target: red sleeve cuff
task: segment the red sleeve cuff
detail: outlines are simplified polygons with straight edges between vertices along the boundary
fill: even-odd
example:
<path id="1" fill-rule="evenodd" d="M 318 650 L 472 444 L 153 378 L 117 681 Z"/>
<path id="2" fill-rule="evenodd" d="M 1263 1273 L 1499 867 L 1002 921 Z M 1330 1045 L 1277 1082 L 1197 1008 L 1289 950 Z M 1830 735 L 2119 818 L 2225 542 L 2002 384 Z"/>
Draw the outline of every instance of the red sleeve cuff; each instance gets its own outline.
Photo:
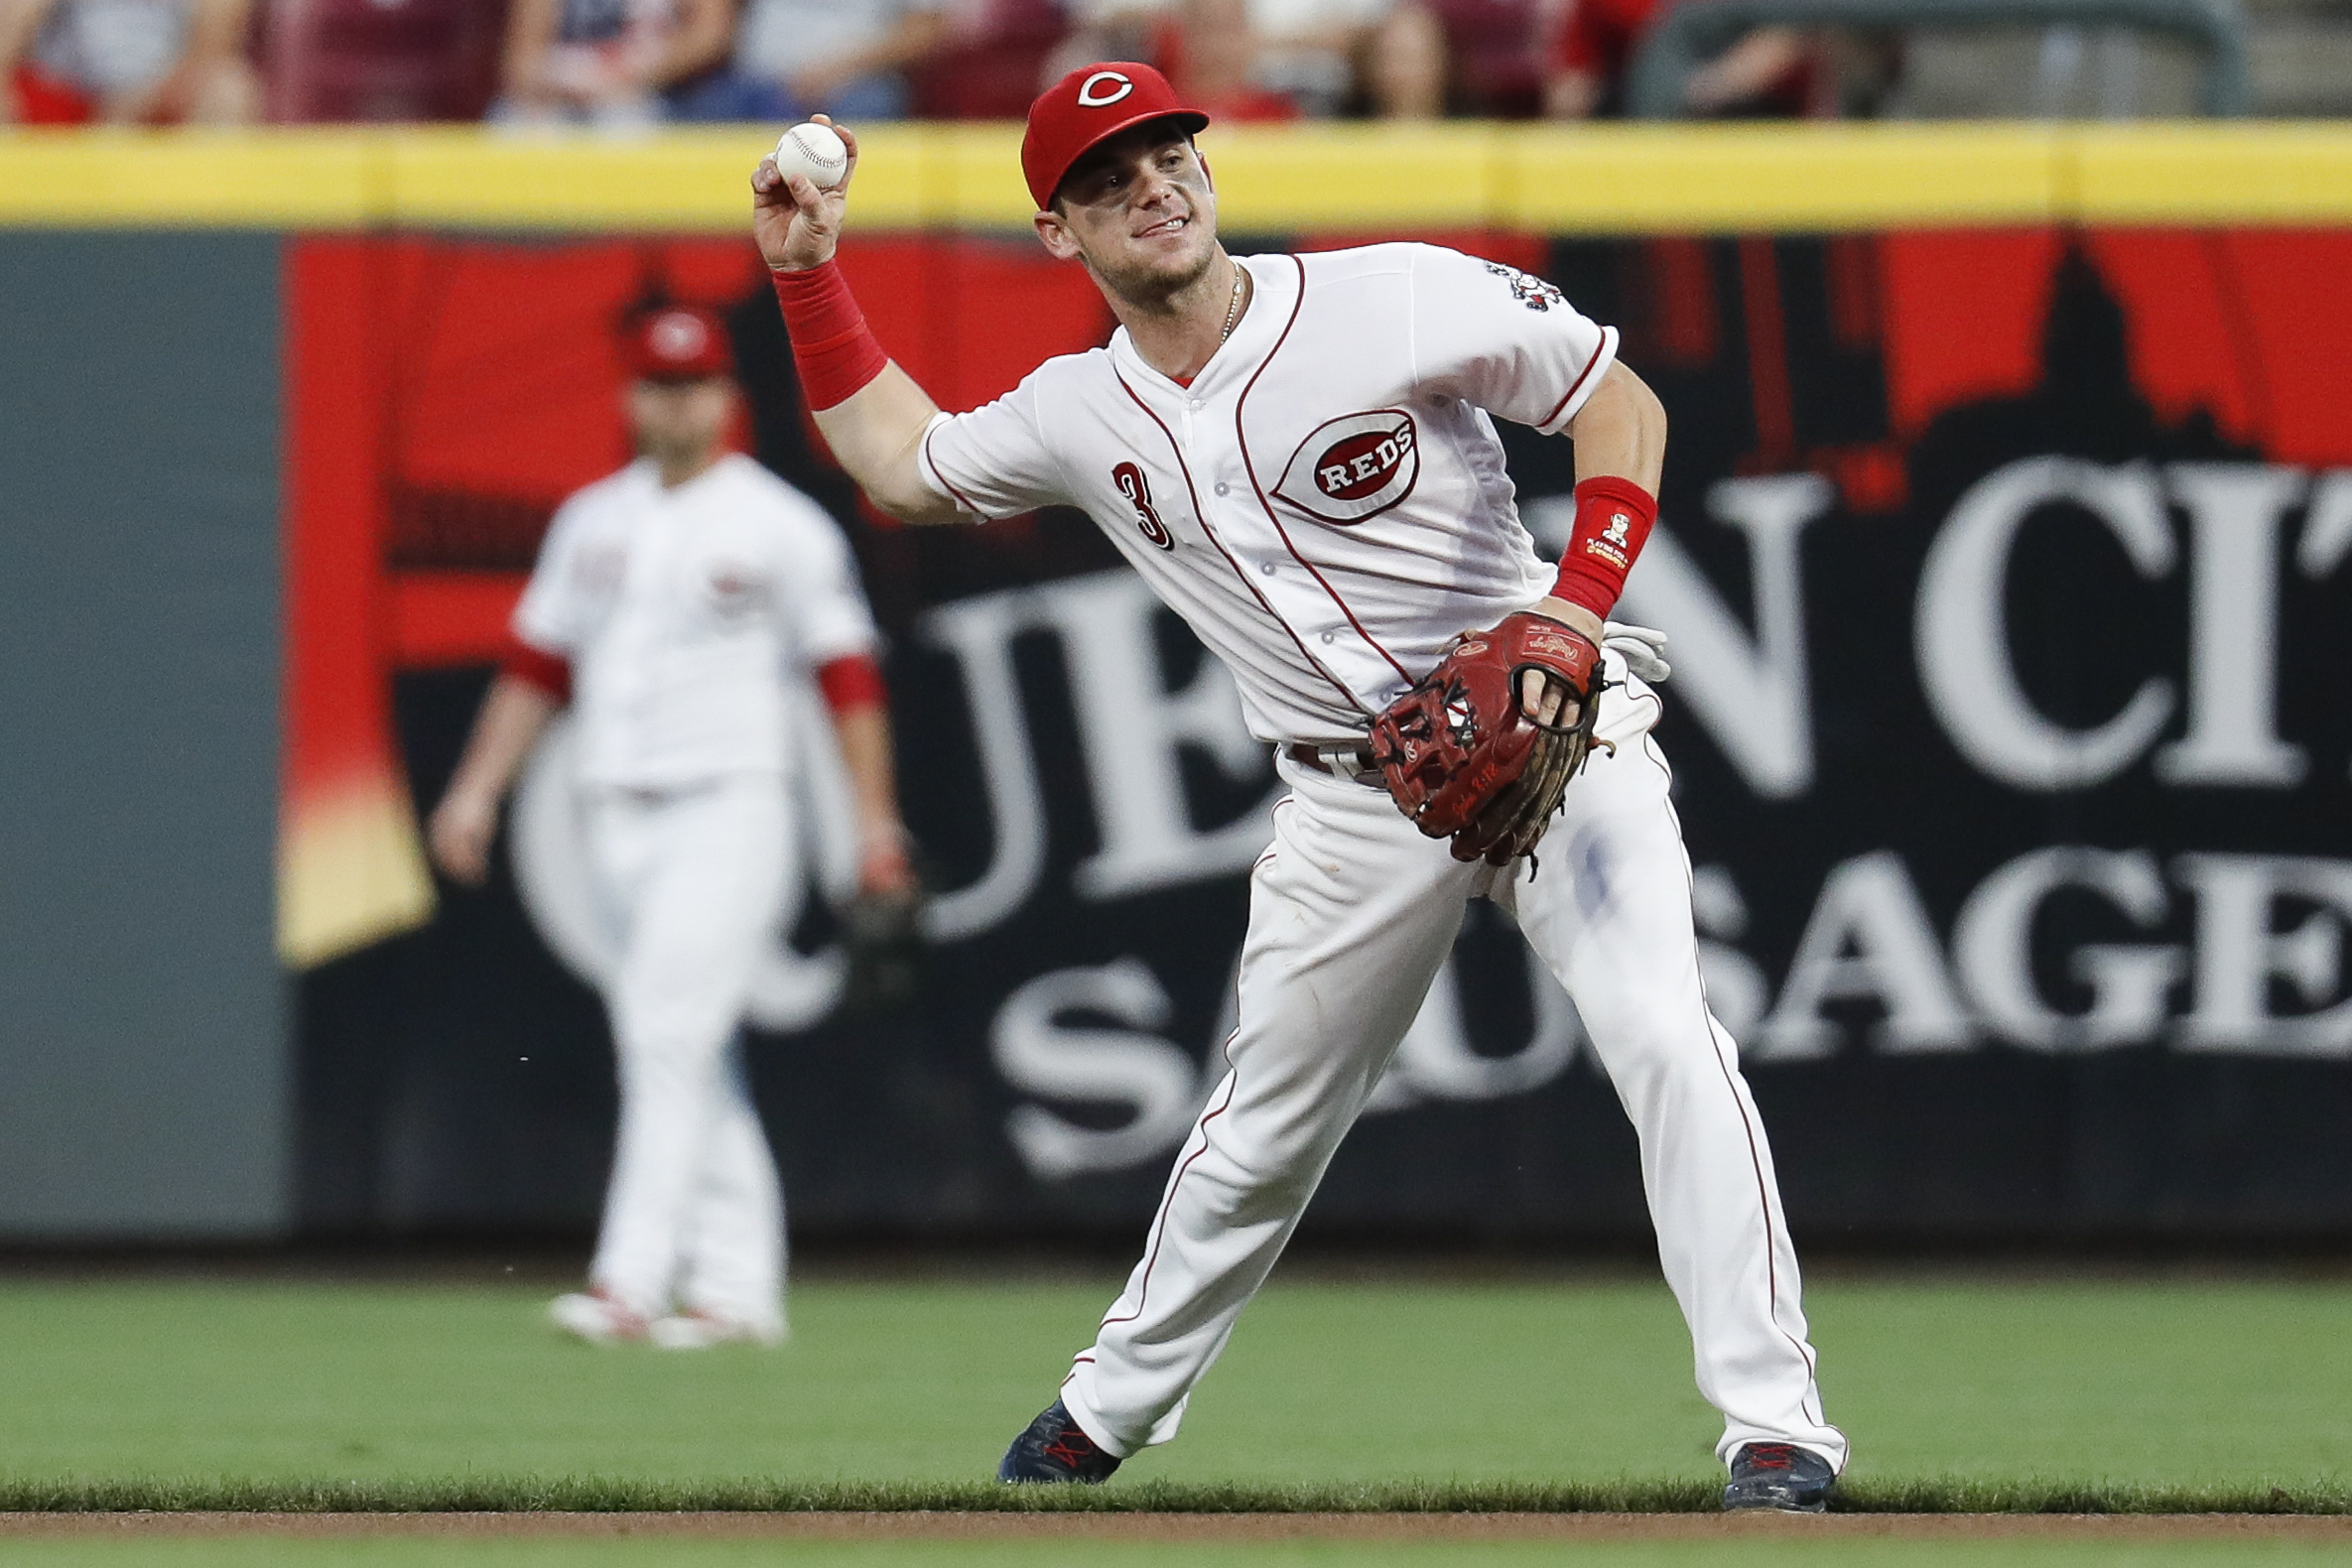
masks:
<path id="1" fill-rule="evenodd" d="M 818 668 L 815 675 L 829 709 L 838 714 L 860 708 L 886 706 L 887 693 L 878 665 L 869 655 L 860 653 L 840 657 Z"/>
<path id="2" fill-rule="evenodd" d="M 500 675 L 534 687 L 560 704 L 569 704 L 572 694 L 572 670 L 569 660 L 532 646 L 516 638 L 510 638 L 500 664 Z"/>

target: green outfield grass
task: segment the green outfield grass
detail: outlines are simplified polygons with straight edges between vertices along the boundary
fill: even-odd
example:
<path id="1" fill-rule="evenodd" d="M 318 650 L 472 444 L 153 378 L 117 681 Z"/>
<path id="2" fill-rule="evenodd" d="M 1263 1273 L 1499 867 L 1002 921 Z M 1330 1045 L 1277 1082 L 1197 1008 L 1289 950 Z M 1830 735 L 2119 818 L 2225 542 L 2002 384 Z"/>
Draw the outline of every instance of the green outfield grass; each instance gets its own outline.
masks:
<path id="1" fill-rule="evenodd" d="M 594 1505 L 997 1502 L 984 1479 L 1009 1435 L 1045 1402 L 1117 1281 L 820 1281 L 796 1289 L 789 1347 L 683 1354 L 579 1347 L 543 1327 L 541 1287 L 309 1282 L 0 1282 L 0 1488 L 15 1506 L 95 1503 Z M 2281 1280 L 2010 1281 L 1824 1277 L 1808 1292 L 1830 1413 L 1855 1439 L 1850 1495 L 1859 1505 L 2346 1507 L 2352 1498 L 2352 1285 Z M 1705 1505 L 1717 1481 L 1714 1416 L 1692 1389 L 1688 1344 L 1663 1285 L 1609 1278 L 1503 1283 L 1277 1282 L 1254 1307 L 1196 1398 L 1182 1439 L 1135 1460 L 1088 1505 Z M 915 1544 L 860 1561 L 929 1561 Z"/>
<path id="2" fill-rule="evenodd" d="M 1108 1560 L 1131 1568 L 1412 1568 L 1441 1560 L 1450 1568 L 2306 1568 L 2343 1560 L 2341 1548 L 2287 1541 L 2117 1544 L 2047 1541 L 1850 1541 L 1577 1543 L 1522 1542 L 1443 1546 L 1337 1541 L 1226 1544 L 1104 1545 L 1092 1542 L 989 1542 L 565 1541 L 267 1540 L 230 1540 L 0 1542 L 0 1563 L 40 1564 L 44 1568 L 420 1568 L 459 1561 L 473 1568 L 654 1568 L 682 1562 L 697 1568 L 751 1568 L 755 1565 L 827 1563 L 849 1568 L 1098 1568 Z"/>

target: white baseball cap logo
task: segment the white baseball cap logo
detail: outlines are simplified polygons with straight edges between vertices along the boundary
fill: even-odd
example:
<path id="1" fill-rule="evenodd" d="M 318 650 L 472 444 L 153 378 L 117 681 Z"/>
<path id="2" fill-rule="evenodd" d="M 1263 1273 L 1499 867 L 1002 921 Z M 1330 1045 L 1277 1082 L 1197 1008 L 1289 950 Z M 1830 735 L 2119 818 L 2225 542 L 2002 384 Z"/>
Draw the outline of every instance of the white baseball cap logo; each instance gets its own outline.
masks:
<path id="1" fill-rule="evenodd" d="M 682 360 L 694 357 L 704 350 L 708 341 L 708 329 L 698 318 L 685 312 L 667 313 L 655 322 L 649 336 L 655 352 L 664 358 Z"/>
<path id="2" fill-rule="evenodd" d="M 1077 94 L 1077 103 L 1087 107 L 1101 107 L 1116 103 L 1130 94 L 1135 89 L 1132 80 L 1123 73 L 1113 70 L 1101 70 L 1091 74 L 1082 81 Z M 1098 95 L 1098 87 L 1106 82 L 1116 84 Z"/>

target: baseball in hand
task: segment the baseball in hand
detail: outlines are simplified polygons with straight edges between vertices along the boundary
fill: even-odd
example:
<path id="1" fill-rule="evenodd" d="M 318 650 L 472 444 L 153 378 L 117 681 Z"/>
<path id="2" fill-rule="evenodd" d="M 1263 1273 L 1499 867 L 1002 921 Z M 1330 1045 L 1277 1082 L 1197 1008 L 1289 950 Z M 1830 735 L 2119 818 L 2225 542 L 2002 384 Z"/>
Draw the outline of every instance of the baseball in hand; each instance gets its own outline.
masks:
<path id="1" fill-rule="evenodd" d="M 829 127 L 811 122 L 797 125 L 784 132 L 775 147 L 773 157 L 779 174 L 787 179 L 796 174 L 803 175 L 821 191 L 836 188 L 846 179 L 849 166 L 848 148 L 839 134 Z"/>

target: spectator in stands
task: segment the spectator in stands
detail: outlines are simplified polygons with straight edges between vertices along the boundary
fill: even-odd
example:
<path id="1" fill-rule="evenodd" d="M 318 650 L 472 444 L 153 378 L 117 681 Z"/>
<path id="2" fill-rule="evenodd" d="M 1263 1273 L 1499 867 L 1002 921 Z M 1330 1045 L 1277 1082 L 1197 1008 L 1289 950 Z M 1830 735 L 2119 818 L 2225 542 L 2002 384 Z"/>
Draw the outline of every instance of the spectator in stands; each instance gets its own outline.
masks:
<path id="1" fill-rule="evenodd" d="M 799 120 L 820 111 L 850 123 L 905 117 L 910 102 L 906 72 L 941 49 L 946 38 L 946 0 L 746 0 L 728 70 L 675 97 L 674 112 L 682 119 Z"/>
<path id="2" fill-rule="evenodd" d="M 1259 45 L 1254 74 L 1259 84 L 1288 94 L 1310 115 L 1332 115 L 1349 107 L 1358 95 L 1358 65 L 1370 56 L 1374 42 L 1399 0 L 1248 0 L 1249 14 Z"/>
<path id="3" fill-rule="evenodd" d="M 1070 32 L 1070 22 L 1059 0 L 951 0 L 941 14 L 944 37 L 936 51 L 906 70 L 910 88 L 909 115 L 919 118 L 1018 119 L 1025 115 L 1039 88 L 1042 64 Z M 1143 58 L 1132 54 L 1114 58 Z"/>
<path id="4" fill-rule="evenodd" d="M 1182 0 L 1166 17 L 1151 51 L 1162 60 L 1166 73 L 1183 99 L 1220 123 L 1274 122 L 1298 118 L 1300 110 L 1292 98 L 1259 85 L 1252 77 L 1258 51 L 1245 0 Z"/>
<path id="5" fill-rule="evenodd" d="M 1361 49 L 1360 91 L 1372 116 L 1387 119 L 1427 119 L 1441 117 L 1447 110 L 1450 49 L 1446 29 L 1437 13 L 1416 0 L 1394 5 L 1369 30 Z"/>
<path id="6" fill-rule="evenodd" d="M 1575 0 L 1550 60 L 1544 93 L 1546 113 L 1559 119 L 1623 113 L 1626 79 L 1634 54 L 1651 21 L 1673 0 Z M 1806 34 L 1790 27 L 1758 28 L 1685 78 L 1684 97 L 1690 112 L 1702 115 L 1793 115 L 1807 112 L 1815 89 L 1814 49 Z"/>
<path id="7" fill-rule="evenodd" d="M 257 76 L 245 58 L 252 0 L 0 0 L 0 123 L 241 123 L 255 118 L 259 100 Z"/>
<path id="8" fill-rule="evenodd" d="M 733 0 L 512 0 L 502 73 L 502 92 L 490 118 L 512 124 L 590 124 L 610 130 L 649 125 L 666 116 L 665 94 L 685 95 L 725 59 L 734 19 Z"/>
<path id="9" fill-rule="evenodd" d="M 1481 117 L 1528 118 L 1540 113 L 1547 48 L 1573 0 L 1417 0 L 1416 6 L 1431 24 L 1421 47 L 1441 50 L 1434 70 L 1421 69 L 1443 81 L 1448 111 Z M 1376 79 L 1384 67 L 1377 52 L 1370 68 Z"/>
<path id="10" fill-rule="evenodd" d="M 1155 65 L 1173 81 L 1181 65 L 1171 52 L 1175 14 L 1173 0 L 1067 0 L 1072 29 L 1044 59 L 1035 87 L 1038 92 L 1078 66 L 1097 61 L 1130 60 Z M 1244 29 L 1240 41 L 1226 41 L 1255 64 L 1256 40 Z"/>
<path id="11" fill-rule="evenodd" d="M 495 0 L 267 0 L 258 63 L 264 85 L 263 116 L 276 123 L 481 121 L 499 95 L 508 8 Z"/>
<path id="12" fill-rule="evenodd" d="M 1261 120 L 1367 111 L 1379 116 L 1423 117 L 1443 112 L 1446 56 L 1441 32 L 1419 0 L 1097 0 L 1081 13 L 1079 29 L 1047 59 L 1047 79 L 1096 59 L 1142 59 L 1161 65 L 1184 92 L 1221 120 Z"/>

